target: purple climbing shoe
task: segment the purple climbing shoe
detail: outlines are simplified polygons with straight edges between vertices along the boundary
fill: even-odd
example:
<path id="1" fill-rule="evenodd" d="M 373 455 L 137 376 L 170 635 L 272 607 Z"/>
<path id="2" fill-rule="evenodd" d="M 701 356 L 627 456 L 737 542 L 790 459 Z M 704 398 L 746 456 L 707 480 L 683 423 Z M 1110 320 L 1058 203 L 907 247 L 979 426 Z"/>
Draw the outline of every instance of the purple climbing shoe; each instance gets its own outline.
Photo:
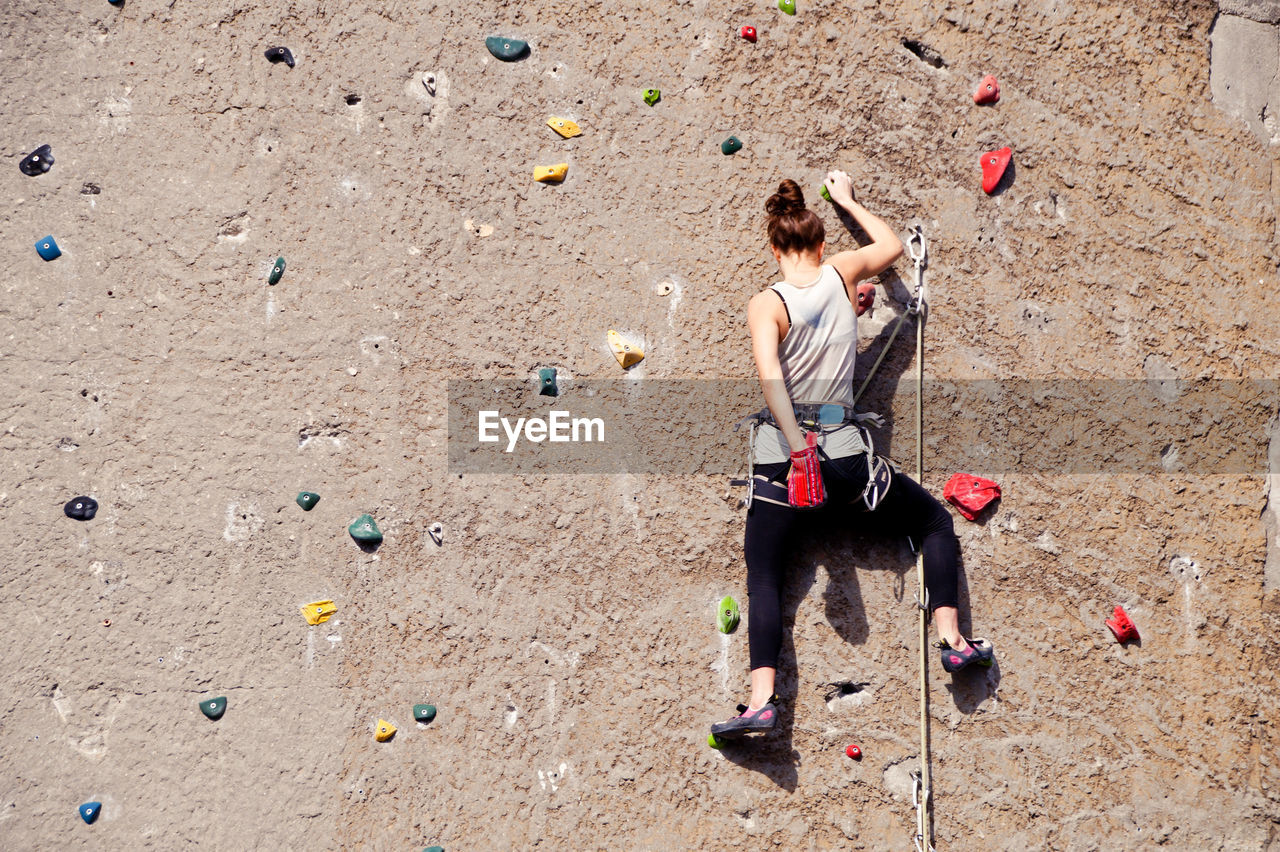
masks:
<path id="1" fill-rule="evenodd" d="M 964 652 L 958 652 L 951 648 L 945 639 L 934 644 L 940 649 L 942 666 L 947 672 L 954 673 L 974 664 L 990 668 L 994 661 L 994 651 L 992 643 L 988 640 L 979 638 L 967 640 L 968 646 Z"/>
<path id="2" fill-rule="evenodd" d="M 738 705 L 740 714 L 724 722 L 712 725 L 711 732 L 713 736 L 723 738 L 732 738 L 752 733 L 772 731 L 776 725 L 778 713 L 776 703 L 778 699 L 776 694 L 758 710 L 752 711 L 745 705 Z"/>

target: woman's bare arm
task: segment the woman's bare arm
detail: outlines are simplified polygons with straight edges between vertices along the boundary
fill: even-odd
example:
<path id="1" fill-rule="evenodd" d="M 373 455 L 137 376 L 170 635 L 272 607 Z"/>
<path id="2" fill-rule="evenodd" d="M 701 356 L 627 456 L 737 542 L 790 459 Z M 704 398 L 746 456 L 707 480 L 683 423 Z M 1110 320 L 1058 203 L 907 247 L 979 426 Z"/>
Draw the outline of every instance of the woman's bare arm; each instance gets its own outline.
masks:
<path id="1" fill-rule="evenodd" d="M 850 294 L 850 298 L 856 302 L 856 286 L 859 281 L 878 275 L 886 269 L 903 254 L 904 247 L 896 234 L 885 222 L 854 200 L 849 175 L 840 171 L 832 171 L 824 183 L 833 201 L 847 211 L 872 240 L 870 244 L 855 250 L 841 252 L 833 256 L 829 262 L 841 275 Z"/>
<path id="2" fill-rule="evenodd" d="M 748 322 L 752 340 L 752 349 L 765 399 L 777 425 L 793 451 L 804 450 L 806 443 L 795 417 L 791 401 L 785 385 L 778 353 L 778 346 L 782 339 L 786 313 L 782 301 L 775 292 L 767 290 L 759 293 L 750 300 L 748 311 Z"/>

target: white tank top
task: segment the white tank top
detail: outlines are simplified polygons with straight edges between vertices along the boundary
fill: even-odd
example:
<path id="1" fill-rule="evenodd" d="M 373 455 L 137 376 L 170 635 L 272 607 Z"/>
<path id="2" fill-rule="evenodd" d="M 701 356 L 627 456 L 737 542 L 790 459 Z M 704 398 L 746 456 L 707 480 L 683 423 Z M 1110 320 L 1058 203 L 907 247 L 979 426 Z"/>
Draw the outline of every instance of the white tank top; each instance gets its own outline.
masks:
<path id="1" fill-rule="evenodd" d="M 814 283 L 799 286 L 785 282 L 774 283 L 771 288 L 783 299 L 791 325 L 778 350 L 784 381 L 792 403 L 830 403 L 852 406 L 857 342 L 857 317 L 841 276 L 832 266 L 824 265 Z M 824 433 L 817 442 L 829 458 L 840 458 L 865 452 L 866 447 L 858 430 L 850 424 L 842 428 Z M 754 463 L 763 464 L 789 461 L 790 446 L 777 428 L 764 423 L 758 430 Z"/>

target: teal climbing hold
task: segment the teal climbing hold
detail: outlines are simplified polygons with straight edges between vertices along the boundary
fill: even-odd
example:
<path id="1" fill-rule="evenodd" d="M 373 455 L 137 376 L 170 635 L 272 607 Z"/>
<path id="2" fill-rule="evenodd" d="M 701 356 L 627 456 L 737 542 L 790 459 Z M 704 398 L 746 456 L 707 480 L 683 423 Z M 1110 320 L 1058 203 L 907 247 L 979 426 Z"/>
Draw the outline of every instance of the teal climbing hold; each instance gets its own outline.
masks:
<path id="1" fill-rule="evenodd" d="M 723 154 L 730 155 L 740 150 L 743 146 L 741 141 L 736 136 L 731 136 L 721 143 L 721 149 Z"/>
<path id="2" fill-rule="evenodd" d="M 61 255 L 61 251 L 52 235 L 50 235 L 34 243 L 40 257 L 46 261 L 52 261 Z"/>
<path id="3" fill-rule="evenodd" d="M 418 704 L 413 706 L 413 714 L 415 721 L 423 723 L 429 723 L 434 719 L 437 713 L 436 706 L 429 704 Z"/>
<path id="4" fill-rule="evenodd" d="M 491 36 L 486 39 L 486 46 L 493 56 L 503 61 L 510 62 L 523 58 L 530 50 L 527 42 L 519 39 Z"/>
<path id="5" fill-rule="evenodd" d="M 444 847 L 436 845 L 436 846 L 427 847 L 423 852 L 445 852 Z"/>
<path id="6" fill-rule="evenodd" d="M 79 806 L 78 810 L 80 815 L 87 824 L 92 824 L 99 816 L 102 806 L 100 802 L 93 801 L 85 803 Z"/>
<path id="7" fill-rule="evenodd" d="M 310 511 L 320 501 L 320 495 L 312 492 L 303 491 L 298 494 L 296 498 L 297 504 L 305 511 Z"/>
<path id="8" fill-rule="evenodd" d="M 720 602 L 718 610 L 718 624 L 720 632 L 727 634 L 734 632 L 740 621 L 740 614 L 738 604 L 732 596 L 725 596 Z"/>
<path id="9" fill-rule="evenodd" d="M 285 269 L 285 260 L 282 256 L 277 258 L 269 274 L 268 281 L 269 285 L 275 285 L 280 281 Z"/>
<path id="10" fill-rule="evenodd" d="M 786 14 L 794 16 L 796 13 L 796 0 L 778 0 L 778 8 Z"/>
<path id="11" fill-rule="evenodd" d="M 660 100 L 661 96 L 660 90 L 655 88 L 644 89 L 643 98 L 647 105 L 653 106 Z"/>
<path id="12" fill-rule="evenodd" d="M 553 396 L 558 396 L 557 373 L 556 368 L 539 368 L 540 395 Z"/>
<path id="13" fill-rule="evenodd" d="M 383 536 L 371 515 L 363 514 L 354 520 L 348 528 L 350 535 L 359 542 L 375 544 L 383 541 Z"/>
<path id="14" fill-rule="evenodd" d="M 199 702 L 199 707 L 203 714 L 211 720 L 218 720 L 223 714 L 227 706 L 227 698 L 223 696 Z"/>

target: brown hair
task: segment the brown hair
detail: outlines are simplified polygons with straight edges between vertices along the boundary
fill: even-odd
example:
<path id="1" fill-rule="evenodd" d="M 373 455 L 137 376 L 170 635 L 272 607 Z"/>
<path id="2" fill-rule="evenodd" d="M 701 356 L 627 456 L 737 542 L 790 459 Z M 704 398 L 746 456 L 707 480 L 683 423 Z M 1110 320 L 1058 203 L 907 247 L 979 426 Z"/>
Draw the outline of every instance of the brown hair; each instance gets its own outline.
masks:
<path id="1" fill-rule="evenodd" d="M 765 208 L 768 214 L 767 233 L 771 245 L 783 253 L 814 251 L 825 240 L 825 229 L 819 215 L 806 208 L 802 192 L 795 180 L 785 179 L 779 184 L 778 191 L 766 201 Z"/>

